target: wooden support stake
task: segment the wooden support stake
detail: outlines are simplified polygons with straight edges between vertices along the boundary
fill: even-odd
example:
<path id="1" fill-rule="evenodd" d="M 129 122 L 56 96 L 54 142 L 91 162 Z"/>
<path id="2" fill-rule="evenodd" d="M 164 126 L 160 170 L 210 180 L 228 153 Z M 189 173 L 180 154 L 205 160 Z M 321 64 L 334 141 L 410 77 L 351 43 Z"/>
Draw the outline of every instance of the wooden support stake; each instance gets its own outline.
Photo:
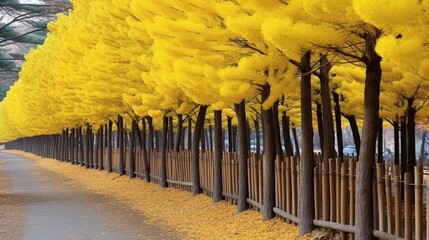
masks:
<path id="1" fill-rule="evenodd" d="M 405 239 L 411 239 L 412 236 L 411 231 L 412 227 L 411 216 L 411 174 L 409 173 L 404 173 L 405 182 L 404 186 L 405 190 L 405 200 L 404 204 L 405 210 Z"/>
<path id="2" fill-rule="evenodd" d="M 336 221 L 339 222 L 340 222 L 341 216 L 341 203 L 340 205 L 341 199 L 341 169 L 342 159 L 340 158 L 336 158 L 336 165 L 335 163 L 336 170 L 335 168 L 336 176 L 336 217 Z"/>
<path id="3" fill-rule="evenodd" d="M 327 221 L 329 220 L 329 181 L 328 168 L 328 164 L 327 162 L 323 162 L 322 165 L 322 220 Z"/>
<path id="4" fill-rule="evenodd" d="M 318 167 L 315 167 L 314 170 L 314 196 L 315 214 L 315 219 L 318 220 L 319 220 L 319 203 L 318 198 L 319 200 L 319 195 L 318 178 Z"/>
<path id="5" fill-rule="evenodd" d="M 393 220 L 392 215 L 393 211 L 392 204 L 392 198 L 391 179 L 391 175 L 387 172 L 386 171 L 385 178 L 386 195 L 387 215 L 387 230 L 389 234 L 393 234 L 393 228 L 392 224 Z"/>
<path id="6" fill-rule="evenodd" d="M 422 239 L 423 236 L 422 231 L 422 216 L 423 218 L 422 209 L 422 189 L 423 175 L 422 166 L 415 166 L 414 168 L 414 172 L 415 180 L 414 178 L 415 188 L 415 192 L 414 190 L 415 196 L 415 239 Z"/>
<path id="7" fill-rule="evenodd" d="M 342 195 L 340 197 L 340 223 L 342 224 L 346 224 L 347 222 L 347 190 L 348 186 L 346 172 L 346 167 L 344 162 L 342 163 L 341 164 L 341 171 L 340 180 L 341 178 L 340 190 L 338 195 Z M 346 239 L 346 234 L 345 232 L 341 232 L 341 239 Z"/>
<path id="8" fill-rule="evenodd" d="M 330 221 L 332 222 L 336 222 L 336 204 L 337 206 L 336 197 L 336 171 L 335 160 L 331 158 L 330 160 L 329 158 L 329 185 L 330 203 L 330 207 L 329 205 L 330 211 Z"/>
<path id="9" fill-rule="evenodd" d="M 383 232 L 385 231 L 385 189 L 383 177 L 384 175 L 384 163 L 377 163 L 376 166 L 377 187 L 377 191 L 378 199 L 377 197 L 378 203 L 378 214 L 379 226 L 379 230 Z"/>
<path id="10" fill-rule="evenodd" d="M 394 198 L 395 206 L 395 235 L 399 237 L 400 235 L 401 237 L 401 191 L 400 172 L 400 167 L 397 163 L 393 168 L 394 176 L 394 180 L 395 194 Z"/>

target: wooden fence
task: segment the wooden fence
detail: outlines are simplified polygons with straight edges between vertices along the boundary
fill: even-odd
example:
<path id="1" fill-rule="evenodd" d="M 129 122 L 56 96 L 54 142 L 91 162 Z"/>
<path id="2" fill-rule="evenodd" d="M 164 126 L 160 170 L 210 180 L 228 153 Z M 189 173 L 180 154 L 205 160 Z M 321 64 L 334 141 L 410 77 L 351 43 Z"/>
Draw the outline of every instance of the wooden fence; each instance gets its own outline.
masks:
<path id="1" fill-rule="evenodd" d="M 414 181 L 412 181 L 410 173 L 405 173 L 401 179 L 399 165 L 377 163 L 374 170 L 373 191 L 373 204 L 374 236 L 384 239 L 429 239 L 429 209 L 426 201 L 429 197 L 429 192 L 423 181 L 423 166 L 416 166 L 414 170 Z M 353 238 L 356 200 L 355 192 L 356 188 L 356 159 L 349 156 L 344 159 L 331 159 L 327 162 L 323 162 L 320 155 L 315 155 L 314 180 L 314 204 L 315 214 L 314 225 L 332 229 L 340 232 L 342 239 Z M 294 157 L 281 159 L 278 157 L 275 161 L 275 187 L 276 191 L 274 212 L 280 217 L 289 222 L 299 223 L 298 206 L 300 162 Z M 187 151 L 176 152 L 169 151 L 167 161 L 167 186 L 190 191 L 192 187 L 191 174 L 191 153 Z M 248 181 L 249 195 L 247 200 L 251 207 L 258 210 L 263 204 L 263 155 L 252 153 L 248 160 Z M 232 204 L 236 204 L 238 200 L 238 158 L 237 153 L 225 152 L 222 161 L 222 186 L 224 199 Z M 200 180 L 203 193 L 212 196 L 213 192 L 214 155 L 212 151 L 200 152 Z M 160 183 L 160 153 L 154 150 L 150 155 L 149 161 L 151 177 L 151 182 Z M 141 151 L 138 147 L 133 153 L 135 157 L 135 174 L 139 177 L 145 177 L 145 171 Z M 115 172 L 119 172 L 119 151 L 115 147 L 112 152 L 112 167 Z M 123 166 L 128 170 L 128 163 L 129 149 L 125 149 Z M 107 166 L 107 149 L 103 149 L 103 162 L 105 169 Z M 95 152 L 91 167 L 97 167 L 99 163 Z"/>

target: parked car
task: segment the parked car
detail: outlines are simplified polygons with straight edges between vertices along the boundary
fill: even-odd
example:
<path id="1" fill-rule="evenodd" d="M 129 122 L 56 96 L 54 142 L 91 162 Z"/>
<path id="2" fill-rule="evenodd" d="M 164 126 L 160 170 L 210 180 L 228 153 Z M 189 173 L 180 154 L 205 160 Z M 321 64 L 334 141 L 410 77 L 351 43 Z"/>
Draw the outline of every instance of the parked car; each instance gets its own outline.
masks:
<path id="1" fill-rule="evenodd" d="M 355 155 L 356 157 L 357 153 L 356 148 L 354 145 L 350 145 L 343 148 L 343 154 L 346 155 Z"/>

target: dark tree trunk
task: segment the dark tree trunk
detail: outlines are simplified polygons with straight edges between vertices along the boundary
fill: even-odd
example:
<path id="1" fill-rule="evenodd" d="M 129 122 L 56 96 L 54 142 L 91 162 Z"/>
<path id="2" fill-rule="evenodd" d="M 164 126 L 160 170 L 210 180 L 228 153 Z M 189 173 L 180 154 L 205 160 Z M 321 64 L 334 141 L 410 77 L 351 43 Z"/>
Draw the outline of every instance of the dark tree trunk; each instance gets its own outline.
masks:
<path id="1" fill-rule="evenodd" d="M 289 157 L 294 155 L 293 153 L 293 149 L 291 141 L 290 128 L 289 120 L 289 116 L 287 116 L 285 112 L 283 112 L 282 119 L 283 141 L 284 139 L 285 151 L 286 157 Z"/>
<path id="2" fill-rule="evenodd" d="M 208 143 L 210 151 L 213 151 L 213 131 L 212 126 L 210 123 L 208 131 L 209 135 L 209 138 Z"/>
<path id="3" fill-rule="evenodd" d="M 200 140 L 200 144 L 201 150 L 204 154 L 206 151 L 206 144 L 205 133 L 205 129 L 203 129 L 202 132 Z"/>
<path id="4" fill-rule="evenodd" d="M 128 165 L 128 174 L 129 178 L 134 178 L 135 176 L 135 154 L 134 154 L 136 138 L 136 124 L 137 126 L 136 120 L 133 119 L 132 122 L 130 135 L 129 146 Z"/>
<path id="5" fill-rule="evenodd" d="M 272 108 L 268 109 L 262 109 L 263 128 L 264 134 L 264 147 L 263 170 L 263 204 L 262 209 L 263 221 L 268 220 L 275 217 L 273 210 L 275 198 L 274 163 L 276 156 L 276 149 L 275 142 L 271 139 L 275 138 L 273 114 Z M 262 93 L 262 103 L 266 101 L 269 96 L 270 92 L 270 87 L 267 83 L 263 88 Z"/>
<path id="6" fill-rule="evenodd" d="M 300 158 L 300 154 L 299 143 L 297 135 L 296 127 L 295 129 L 294 124 L 292 124 L 292 132 L 294 137 L 295 149 L 295 155 L 299 158 Z"/>
<path id="7" fill-rule="evenodd" d="M 400 159 L 399 155 L 400 151 L 399 136 L 399 125 L 398 121 L 394 121 L 393 123 L 394 131 L 394 164 L 398 164 L 400 163 L 399 159 Z"/>
<path id="8" fill-rule="evenodd" d="M 402 117 L 401 120 L 401 129 L 400 127 L 401 133 L 401 160 L 400 158 L 401 164 L 401 179 L 404 179 L 404 173 L 408 172 L 407 171 L 407 134 L 406 117 Z"/>
<path id="9" fill-rule="evenodd" d="M 239 198 L 237 206 L 237 211 L 242 212 L 248 208 L 247 200 L 248 196 L 248 184 L 247 180 L 248 176 L 247 167 L 248 151 L 246 119 L 245 105 L 245 101 L 243 99 L 239 104 L 235 104 L 235 111 L 237 115 L 238 124 L 239 144 L 239 160 L 238 164 L 239 168 L 238 184 L 239 192 Z"/>
<path id="10" fill-rule="evenodd" d="M 316 114 L 318 129 L 318 133 L 320 145 L 320 150 L 321 148 L 322 155 L 324 155 L 324 135 L 323 123 L 322 108 L 321 104 L 317 103 L 316 104 Z"/>
<path id="11" fill-rule="evenodd" d="M 178 121 L 177 126 L 177 131 L 176 135 L 175 146 L 174 150 L 175 152 L 179 152 L 182 138 L 182 132 L 183 120 L 183 116 L 180 114 L 178 114 L 177 117 Z"/>
<path id="12" fill-rule="evenodd" d="M 118 133 L 119 153 L 119 175 L 123 175 L 125 174 L 124 163 L 125 150 L 124 141 L 124 134 L 123 121 L 123 117 L 120 115 L 118 115 L 118 121 L 117 125 Z"/>
<path id="13" fill-rule="evenodd" d="M 375 163 L 375 146 L 377 135 L 377 129 L 379 114 L 379 106 L 380 84 L 382 71 L 381 70 L 381 57 L 375 52 L 376 38 L 370 34 L 366 33 L 365 36 L 366 49 L 364 58 L 366 66 L 366 72 L 364 96 L 364 120 L 362 132 L 362 143 L 359 154 L 359 162 L 357 163 L 356 186 L 356 239 L 373 239 L 373 229 L 374 225 L 373 218 L 373 192 L 372 188 L 373 182 L 373 175 Z"/>
<path id="14" fill-rule="evenodd" d="M 351 128 L 354 141 L 357 154 L 359 157 L 361 143 L 359 131 L 356 120 L 355 116 L 351 115 L 344 116 L 349 122 Z"/>
<path id="15" fill-rule="evenodd" d="M 415 140 L 415 122 L 416 110 L 413 106 L 414 100 L 413 98 L 409 98 L 411 99 L 407 99 L 408 108 L 407 109 L 407 117 L 408 115 L 407 127 L 407 170 L 411 175 L 412 182 L 414 182 L 414 167 L 416 164 Z"/>
<path id="16" fill-rule="evenodd" d="M 72 128 L 71 131 L 70 148 L 70 159 L 72 165 L 76 164 L 75 154 L 76 132 L 75 128 Z"/>
<path id="17" fill-rule="evenodd" d="M 188 116 L 188 128 L 187 132 L 188 136 L 187 139 L 188 137 L 188 150 L 191 150 L 192 148 L 192 120 L 191 116 Z"/>
<path id="18" fill-rule="evenodd" d="M 280 156 L 280 159 L 283 159 L 283 152 L 282 148 L 280 132 L 279 115 L 278 111 L 279 101 L 277 101 L 279 100 L 275 101 L 272 107 L 273 115 L 273 122 L 275 138 L 276 152 L 277 155 Z"/>
<path id="19" fill-rule="evenodd" d="M 334 111 L 335 115 L 336 129 L 337 142 L 338 152 L 338 157 L 343 158 L 343 146 L 342 131 L 341 114 L 339 102 L 339 97 L 337 93 L 333 92 L 333 96 L 335 104 Z"/>
<path id="20" fill-rule="evenodd" d="M 168 187 L 167 186 L 167 167 L 166 169 L 167 163 L 167 144 L 168 137 L 169 119 L 168 117 L 164 115 L 163 118 L 163 128 L 162 135 L 161 150 L 160 154 L 161 154 L 161 180 L 160 184 L 162 188 Z"/>
<path id="21" fill-rule="evenodd" d="M 88 122 L 86 132 L 86 151 L 85 164 L 85 168 L 87 168 L 87 170 L 90 166 L 90 141 L 91 143 L 90 134 L 91 131 L 90 126 Z"/>
<path id="22" fill-rule="evenodd" d="M 109 119 L 108 126 L 108 130 L 107 135 L 108 139 L 107 143 L 108 159 L 108 167 L 107 172 L 109 172 L 109 173 L 113 171 L 112 166 L 112 128 L 113 122 L 110 120 Z"/>
<path id="23" fill-rule="evenodd" d="M 255 134 L 256 138 L 255 142 L 256 148 L 256 154 L 258 154 L 258 156 L 261 152 L 260 133 L 259 120 L 257 118 L 254 120 Z"/>
<path id="24" fill-rule="evenodd" d="M 300 69 L 302 74 L 301 79 L 301 118 L 302 140 L 302 152 L 300 164 L 300 187 L 301 191 L 299 191 L 299 214 L 300 218 L 299 227 L 299 236 L 309 233 L 313 230 L 314 208 L 314 197 L 313 188 L 314 184 L 313 179 L 314 166 L 313 139 L 312 112 L 311 101 L 311 93 L 312 89 L 311 84 L 311 74 L 308 73 L 311 71 L 310 60 L 312 52 L 308 51 L 302 56 Z"/>
<path id="25" fill-rule="evenodd" d="M 152 117 L 148 116 L 146 119 L 148 124 L 149 134 L 149 139 L 148 141 L 149 145 L 148 159 L 149 163 L 151 159 L 154 155 L 154 132 L 153 121 Z"/>
<path id="26" fill-rule="evenodd" d="M 321 69 L 320 70 L 320 78 L 321 98 L 323 109 L 322 107 L 323 123 L 323 156 L 325 163 L 331 158 L 335 158 L 336 154 L 335 147 L 334 126 L 332 112 L 331 100 L 330 96 L 329 75 L 330 64 L 329 63 L 326 55 L 323 55 L 320 60 Z"/>
<path id="27" fill-rule="evenodd" d="M 104 133 L 104 129 L 103 125 L 100 126 L 99 141 L 99 170 L 104 170 L 104 156 L 103 152 L 104 146 L 103 141 Z"/>
<path id="28" fill-rule="evenodd" d="M 147 135 L 147 130 L 145 118 L 143 118 L 142 121 L 142 138 L 141 145 L 143 157 L 143 161 L 145 174 L 145 178 L 146 182 L 150 182 L 150 167 L 149 163 L 148 154 L 146 143 Z"/>
<path id="29" fill-rule="evenodd" d="M 420 163 L 418 164 L 422 165 L 424 163 L 425 159 L 425 153 L 426 139 L 427 131 L 425 130 L 423 130 L 422 137 L 422 139 L 420 151 Z"/>
<path id="30" fill-rule="evenodd" d="M 232 150 L 233 152 L 237 152 L 237 140 L 238 142 L 237 135 L 237 128 L 238 127 L 234 126 L 232 128 Z"/>
<path id="31" fill-rule="evenodd" d="M 222 111 L 220 110 L 214 110 L 214 138 L 215 136 L 214 143 L 214 182 L 213 197 L 213 201 L 216 202 L 221 201 L 223 197 L 222 196 L 222 143 L 223 139 L 222 132 Z"/>
<path id="32" fill-rule="evenodd" d="M 85 166 L 85 159 L 84 161 L 85 156 L 84 152 L 84 148 L 83 143 L 84 145 L 83 138 L 83 130 L 81 125 L 79 128 L 79 147 L 80 155 L 79 153 L 80 161 L 80 165 L 81 167 Z"/>
<path id="33" fill-rule="evenodd" d="M 228 115 L 227 120 L 228 137 L 228 152 L 232 152 L 233 150 L 233 137 L 232 130 L 233 132 L 232 127 L 232 117 L 229 117 Z"/>
<path id="34" fill-rule="evenodd" d="M 200 193 L 200 183 L 199 162 L 199 145 L 200 141 L 204 128 L 204 124 L 206 111 L 208 106 L 200 106 L 200 108 L 195 125 L 192 144 L 192 179 L 193 187 L 192 191 L 193 195 L 196 195 Z"/>
<path id="35" fill-rule="evenodd" d="M 174 128 L 173 121 L 173 117 L 171 116 L 167 119 L 169 119 L 168 138 L 167 137 L 168 141 L 168 148 L 166 149 L 170 150 L 174 150 L 174 135 L 173 126 Z"/>
<path id="36" fill-rule="evenodd" d="M 378 135 L 377 144 L 378 142 L 377 149 L 377 163 L 382 163 L 383 161 L 383 119 L 381 118 L 379 118 L 378 123 Z"/>

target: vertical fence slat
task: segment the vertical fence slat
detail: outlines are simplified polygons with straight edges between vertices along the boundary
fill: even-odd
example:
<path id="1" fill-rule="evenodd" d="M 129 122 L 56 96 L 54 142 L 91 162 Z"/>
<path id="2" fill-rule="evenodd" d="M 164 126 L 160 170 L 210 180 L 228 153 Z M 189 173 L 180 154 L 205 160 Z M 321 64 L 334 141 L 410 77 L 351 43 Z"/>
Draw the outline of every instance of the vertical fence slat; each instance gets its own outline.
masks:
<path id="1" fill-rule="evenodd" d="M 415 194 L 415 239 L 422 239 L 422 216 L 423 218 L 422 211 L 422 183 L 423 179 L 422 172 L 422 166 L 415 166 L 414 168 L 414 172 L 415 180 L 414 178 L 415 188 L 414 192 Z"/>
<path id="2" fill-rule="evenodd" d="M 401 191 L 400 172 L 400 167 L 397 163 L 396 165 L 394 165 L 394 177 L 395 197 L 395 235 L 399 237 L 400 235 L 401 237 Z"/>
<path id="3" fill-rule="evenodd" d="M 329 219 L 329 183 L 328 168 L 328 164 L 327 162 L 323 162 L 322 165 L 322 219 L 326 221 L 330 220 Z"/>
<path id="4" fill-rule="evenodd" d="M 384 163 L 377 163 L 376 166 L 377 187 L 378 212 L 379 228 L 380 231 L 384 232 L 385 230 L 385 190 L 383 178 L 384 174 Z"/>
<path id="5" fill-rule="evenodd" d="M 387 215 L 387 230 L 389 234 L 393 234 L 393 230 L 392 223 L 393 222 L 392 215 L 393 211 L 392 204 L 392 197 L 391 178 L 391 174 L 388 172 L 386 172 L 385 177 L 386 196 L 386 201 L 387 211 L 386 209 Z"/>
<path id="6" fill-rule="evenodd" d="M 405 200 L 404 205 L 405 209 L 404 214 L 405 212 L 405 239 L 411 239 L 412 234 L 411 233 L 412 226 L 411 217 L 411 174 L 409 173 L 404 173 L 405 182 L 404 186 L 405 194 Z"/>

